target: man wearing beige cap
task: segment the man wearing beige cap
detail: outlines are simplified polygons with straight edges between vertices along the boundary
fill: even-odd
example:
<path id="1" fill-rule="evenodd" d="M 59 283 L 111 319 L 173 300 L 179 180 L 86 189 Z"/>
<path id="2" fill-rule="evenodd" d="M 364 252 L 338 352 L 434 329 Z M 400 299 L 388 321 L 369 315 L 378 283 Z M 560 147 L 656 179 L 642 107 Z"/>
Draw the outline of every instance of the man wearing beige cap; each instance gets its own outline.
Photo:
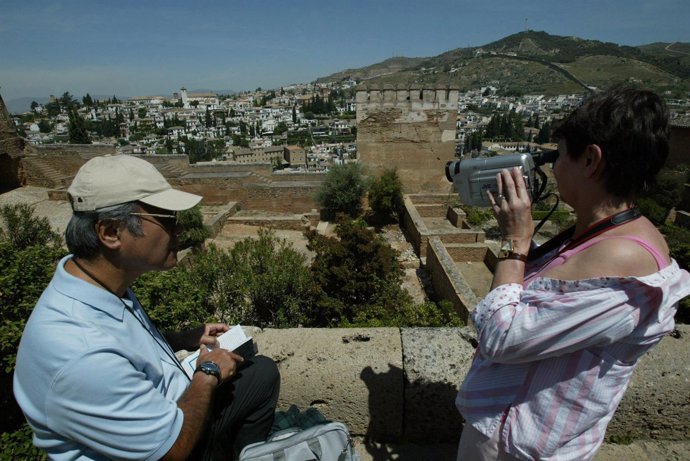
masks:
<path id="1" fill-rule="evenodd" d="M 74 212 L 65 234 L 70 254 L 59 262 L 56 272 L 27 322 L 18 351 L 14 380 L 14 393 L 34 433 L 34 443 L 55 460 L 131 459 L 136 460 L 231 459 L 247 444 L 264 439 L 272 425 L 279 389 L 279 377 L 275 363 L 261 355 L 245 360 L 237 354 L 215 347 L 217 335 L 229 329 L 226 324 L 208 324 L 187 332 L 170 335 L 161 334 L 143 310 L 129 286 L 145 272 L 170 269 L 176 265 L 178 225 L 177 212 L 194 207 L 202 197 L 173 189 L 152 164 L 129 155 L 95 157 L 81 167 L 68 191 Z M 174 356 L 174 350 L 201 348 L 197 371 L 190 380 Z"/>

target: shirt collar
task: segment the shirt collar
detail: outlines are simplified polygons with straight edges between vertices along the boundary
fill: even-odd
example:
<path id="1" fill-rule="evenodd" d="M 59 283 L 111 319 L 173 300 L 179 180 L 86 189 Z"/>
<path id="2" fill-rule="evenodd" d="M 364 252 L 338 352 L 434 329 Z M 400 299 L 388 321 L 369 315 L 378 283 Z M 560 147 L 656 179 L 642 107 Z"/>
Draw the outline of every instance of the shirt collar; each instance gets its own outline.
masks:
<path id="1" fill-rule="evenodd" d="M 125 304 L 131 308 L 134 303 L 129 299 L 119 297 L 101 287 L 92 284 L 86 281 L 72 275 L 65 270 L 64 265 L 73 255 L 70 254 L 61 259 L 58 264 L 52 282 L 55 289 L 63 295 L 98 310 L 102 311 L 116 319 L 122 320 L 124 316 Z"/>

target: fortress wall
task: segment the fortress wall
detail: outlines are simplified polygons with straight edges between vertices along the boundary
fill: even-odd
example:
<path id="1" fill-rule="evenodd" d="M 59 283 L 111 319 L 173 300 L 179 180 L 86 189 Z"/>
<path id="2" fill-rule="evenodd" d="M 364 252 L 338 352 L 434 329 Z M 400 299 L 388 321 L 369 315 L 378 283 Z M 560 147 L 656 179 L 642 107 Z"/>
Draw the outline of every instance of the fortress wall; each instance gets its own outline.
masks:
<path id="1" fill-rule="evenodd" d="M 356 94 L 358 131 L 357 136 L 358 155 L 361 162 L 377 174 L 388 168 L 396 167 L 405 191 L 410 194 L 422 191 L 447 192 L 452 189 L 445 177 L 444 169 L 446 162 L 455 159 L 455 140 L 458 91 L 454 89 L 410 89 L 377 88 L 358 90 Z"/>
<path id="2" fill-rule="evenodd" d="M 207 162 L 203 163 L 191 164 L 188 168 L 191 174 L 202 173 L 225 173 L 248 172 L 252 172 L 263 176 L 270 177 L 272 174 L 272 167 L 270 163 L 252 163 L 242 164 L 226 162 Z"/>
<path id="3" fill-rule="evenodd" d="M 72 158 L 79 157 L 83 163 L 94 157 L 106 155 L 116 155 L 116 150 L 114 145 L 104 144 L 52 144 L 48 145 L 27 145 L 26 155 L 35 155 L 43 157 Z"/>
<path id="4" fill-rule="evenodd" d="M 490 251 L 486 245 L 466 244 L 450 244 L 443 242 L 446 250 L 453 261 L 468 261 L 485 262 L 487 255 Z"/>
<path id="5" fill-rule="evenodd" d="M 326 173 L 306 173 L 274 174 L 270 175 L 270 180 L 275 183 L 282 182 L 313 182 L 322 183 L 326 177 Z"/>
<path id="6" fill-rule="evenodd" d="M 409 195 L 404 195 L 403 200 L 404 209 L 402 219 L 402 227 L 403 231 L 412 245 L 414 250 L 418 256 L 422 257 L 422 251 L 425 251 L 427 239 L 423 236 L 427 233 L 427 228 L 417 210 Z"/>
<path id="7" fill-rule="evenodd" d="M 286 213 L 309 213 L 314 209 L 319 208 L 314 199 L 318 184 L 303 184 L 286 187 L 262 187 L 250 188 L 247 192 L 247 200 L 245 209 L 265 210 Z"/>
<path id="8" fill-rule="evenodd" d="M 185 154 L 178 154 L 172 155 L 137 155 L 135 156 L 147 161 L 155 166 L 159 169 L 164 167 L 167 165 L 184 171 L 188 170 L 190 166 L 188 156 Z"/>
<path id="9" fill-rule="evenodd" d="M 272 211 L 286 213 L 307 213 L 317 207 L 314 198 L 317 184 L 298 184 L 278 187 L 261 183 L 255 175 L 248 175 L 243 177 L 229 176 L 191 178 L 185 177 L 169 179 L 171 184 L 185 191 L 203 196 L 202 205 L 220 205 L 230 202 L 238 202 L 240 209 L 246 209 Z"/>
<path id="10" fill-rule="evenodd" d="M 468 322 L 470 312 L 479 301 L 471 288 L 458 271 L 455 265 L 454 259 L 451 255 L 443 242 L 437 237 L 432 237 L 428 239 L 426 253 L 426 268 L 429 274 L 434 291 L 437 300 L 447 300 L 451 302 L 458 313 L 465 322 Z M 473 255 L 473 258 L 479 258 L 479 255 Z"/>
<path id="11" fill-rule="evenodd" d="M 0 156 L 7 155 L 13 157 L 21 156 L 25 147 L 25 141 L 19 137 L 15 124 L 6 107 L 1 95 L 0 98 Z"/>
<path id="12" fill-rule="evenodd" d="M 420 216 L 425 217 L 445 217 L 447 213 L 447 205 L 443 203 L 438 204 L 414 204 Z"/>
<path id="13" fill-rule="evenodd" d="M 479 231 L 466 229 L 462 229 L 454 233 L 449 233 L 439 234 L 438 236 L 444 244 L 464 244 L 483 243 L 485 240 L 485 234 L 483 231 Z"/>

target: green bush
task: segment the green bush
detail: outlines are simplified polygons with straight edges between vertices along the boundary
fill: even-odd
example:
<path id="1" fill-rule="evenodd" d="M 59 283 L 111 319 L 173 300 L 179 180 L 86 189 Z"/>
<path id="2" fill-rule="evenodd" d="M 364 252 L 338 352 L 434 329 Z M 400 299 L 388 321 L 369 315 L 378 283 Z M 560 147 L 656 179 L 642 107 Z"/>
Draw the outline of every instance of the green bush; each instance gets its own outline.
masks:
<path id="1" fill-rule="evenodd" d="M 669 213 L 669 209 L 660 205 L 651 197 L 640 197 L 636 199 L 636 203 L 639 207 L 643 215 L 649 219 L 653 223 L 657 226 L 663 225 Z"/>
<path id="2" fill-rule="evenodd" d="M 367 189 L 367 185 L 363 172 L 363 166 L 359 163 L 348 163 L 341 165 L 337 165 L 331 168 L 327 175 L 325 180 L 318 189 L 316 195 L 316 201 L 321 208 L 324 218 L 330 220 L 334 219 L 338 213 L 342 213 L 354 218 L 358 217 L 362 212 L 362 202 Z"/>
<path id="3" fill-rule="evenodd" d="M 32 440 L 32 431 L 26 422 L 22 427 L 12 432 L 4 432 L 0 434 L 0 461 L 42 461 L 47 459 L 47 454 L 34 446 Z"/>
<path id="4" fill-rule="evenodd" d="M 397 222 L 399 216 L 403 208 L 403 203 L 402 184 L 395 169 L 390 169 L 385 171 L 381 176 L 373 181 L 370 186 L 368 196 L 369 205 L 374 213 L 374 219 L 378 222 L 388 223 Z"/>
<path id="5" fill-rule="evenodd" d="M 316 253 L 312 266 L 312 272 L 322 293 L 313 316 L 314 326 L 372 327 L 393 326 L 425 326 L 460 325 L 461 320 L 455 311 L 446 304 L 437 306 L 433 303 L 416 305 L 407 291 L 401 288 L 403 272 L 397 259 L 397 253 L 382 237 L 366 227 L 362 221 L 346 220 L 342 216 L 336 229 L 337 238 L 322 236 L 313 231 L 307 233 L 310 248 Z"/>
<path id="6" fill-rule="evenodd" d="M 213 245 L 192 255 L 172 271 L 145 274 L 136 281 L 133 288 L 142 304 L 161 330 L 182 330 L 210 321 L 278 327 L 301 325 L 308 321 L 313 297 L 317 291 L 306 264 L 306 257 L 295 250 L 284 240 L 278 239 L 272 231 L 261 229 L 257 239 L 247 238 L 240 242 L 229 252 L 220 249 Z"/>
<path id="7" fill-rule="evenodd" d="M 273 231 L 262 229 L 259 233 L 258 239 L 246 239 L 236 244 L 230 253 L 232 267 L 235 275 L 234 280 L 236 289 L 243 294 L 244 311 L 253 311 L 256 324 L 260 326 L 286 327 L 303 325 L 311 322 L 312 310 L 317 289 L 308 267 L 306 256 L 298 252 L 285 240 L 276 238 Z"/>
<path id="8" fill-rule="evenodd" d="M 550 222 L 557 226 L 559 232 L 562 231 L 571 226 L 575 223 L 575 219 L 574 215 L 567 211 L 561 210 L 555 210 L 550 216 L 548 220 Z M 549 211 L 539 210 L 532 210 L 532 218 L 537 221 L 541 221 L 544 217 L 548 215 Z"/>
<path id="9" fill-rule="evenodd" d="M 2 226 L 0 226 L 0 240 L 8 241 L 15 249 L 20 250 L 32 245 L 41 246 L 46 245 L 53 246 L 60 245 L 61 241 L 61 237 L 52 229 L 48 220 L 44 217 L 38 217 L 34 216 L 33 209 L 29 204 L 15 204 L 13 205 L 3 205 L 0 209 L 0 218 L 2 221 Z"/>
<path id="10" fill-rule="evenodd" d="M 38 299 L 53 275 L 57 261 L 67 252 L 59 246 L 60 240 L 45 218 L 34 217 L 32 208 L 26 205 L 12 205 L 0 207 L 0 217 L 4 231 L 0 232 L 0 359 L 2 366 L 0 370 L 0 413 L 4 414 L 0 422 L 0 459 L 46 459 L 31 445 L 31 433 L 14 398 L 12 390 L 12 379 L 18 344 L 26 322 Z"/>
<path id="11" fill-rule="evenodd" d="M 681 201 L 685 183 L 687 182 L 688 173 L 685 166 L 680 166 L 673 169 L 665 168 L 658 173 L 655 183 L 648 188 L 636 201 L 644 215 L 657 226 L 662 225 L 665 221 L 670 210 L 678 205 Z"/>
<path id="12" fill-rule="evenodd" d="M 481 226 L 489 221 L 494 218 L 493 211 L 489 208 L 479 207 L 475 207 L 467 205 L 462 205 L 461 208 L 465 213 L 467 223 L 473 226 Z"/>
<path id="13" fill-rule="evenodd" d="M 666 224 L 659 229 L 664 235 L 668 244 L 671 256 L 676 260 L 679 266 L 690 271 L 690 230 L 671 224 Z M 676 316 L 677 323 L 690 324 L 690 297 L 687 297 L 680 302 Z"/>
<path id="14" fill-rule="evenodd" d="M 197 247 L 204 243 L 205 240 L 211 236 L 210 228 L 203 223 L 203 216 L 200 208 L 198 205 L 190 209 L 179 212 L 179 218 L 180 222 L 183 227 L 183 231 L 178 238 L 178 245 L 180 249 L 192 247 Z"/>

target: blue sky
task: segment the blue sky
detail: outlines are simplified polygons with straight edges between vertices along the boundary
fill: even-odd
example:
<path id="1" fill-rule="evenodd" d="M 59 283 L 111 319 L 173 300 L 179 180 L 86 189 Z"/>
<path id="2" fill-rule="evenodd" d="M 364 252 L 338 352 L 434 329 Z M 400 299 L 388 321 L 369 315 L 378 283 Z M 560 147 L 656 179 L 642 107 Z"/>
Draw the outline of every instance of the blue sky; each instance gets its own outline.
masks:
<path id="1" fill-rule="evenodd" d="M 421 57 L 433 56 L 458 47 L 480 46 L 528 28 L 558 35 L 566 35 L 630 45 L 658 42 L 690 42 L 690 0 L 479 0 L 367 0 L 194 0 L 0 0 L 0 95 L 7 101 L 23 97 L 45 97 L 67 91 L 79 97 L 85 94 L 129 96 L 169 95 L 183 86 L 189 89 L 242 90 L 279 87 L 293 83 L 305 83 L 338 71 L 373 64 L 394 56 Z"/>

